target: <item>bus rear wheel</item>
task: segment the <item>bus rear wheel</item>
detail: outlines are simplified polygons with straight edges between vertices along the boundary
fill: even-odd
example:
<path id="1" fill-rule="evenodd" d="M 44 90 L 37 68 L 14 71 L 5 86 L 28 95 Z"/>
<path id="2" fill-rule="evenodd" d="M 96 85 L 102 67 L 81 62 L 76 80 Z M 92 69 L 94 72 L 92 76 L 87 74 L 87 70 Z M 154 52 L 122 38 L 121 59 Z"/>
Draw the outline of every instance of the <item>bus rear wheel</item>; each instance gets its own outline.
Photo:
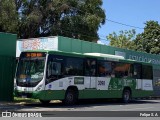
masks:
<path id="1" fill-rule="evenodd" d="M 129 103 L 131 99 L 131 94 L 130 90 L 126 89 L 123 91 L 122 100 L 124 103 Z"/>
<path id="2" fill-rule="evenodd" d="M 64 104 L 67 105 L 73 105 L 77 102 L 78 98 L 78 92 L 73 89 L 69 89 L 66 91 L 65 98 L 63 101 Z"/>
<path id="3" fill-rule="evenodd" d="M 43 104 L 49 104 L 50 102 L 50 100 L 38 100 Z"/>

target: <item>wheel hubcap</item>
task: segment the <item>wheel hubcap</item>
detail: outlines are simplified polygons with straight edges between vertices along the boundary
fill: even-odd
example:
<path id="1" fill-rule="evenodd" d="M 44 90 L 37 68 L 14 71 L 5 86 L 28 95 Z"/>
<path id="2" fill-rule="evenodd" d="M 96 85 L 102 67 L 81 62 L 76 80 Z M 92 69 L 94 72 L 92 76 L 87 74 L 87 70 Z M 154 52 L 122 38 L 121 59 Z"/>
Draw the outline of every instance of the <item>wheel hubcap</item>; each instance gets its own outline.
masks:
<path id="1" fill-rule="evenodd" d="M 127 102 L 129 99 L 129 93 L 127 92 L 125 92 L 124 98 Z"/>
<path id="2" fill-rule="evenodd" d="M 68 94 L 67 97 L 68 101 L 73 101 L 73 95 L 72 94 Z"/>

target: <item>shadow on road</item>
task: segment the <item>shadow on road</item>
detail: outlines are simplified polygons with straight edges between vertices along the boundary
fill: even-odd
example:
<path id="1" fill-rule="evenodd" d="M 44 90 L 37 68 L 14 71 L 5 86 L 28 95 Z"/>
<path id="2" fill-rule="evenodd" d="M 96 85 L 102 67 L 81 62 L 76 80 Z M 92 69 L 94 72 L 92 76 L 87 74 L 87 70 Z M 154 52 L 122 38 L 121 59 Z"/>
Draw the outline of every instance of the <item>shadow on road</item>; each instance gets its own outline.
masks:
<path id="1" fill-rule="evenodd" d="M 123 104 L 120 100 L 112 99 L 98 99 L 94 100 L 79 100 L 79 101 L 76 105 L 72 106 L 67 106 L 62 103 L 63 102 L 53 103 L 52 102 L 50 103 L 45 105 L 40 103 L 41 102 L 34 103 L 24 104 L 24 107 L 40 107 L 44 108 L 42 107 L 47 108 L 74 108 L 72 107 L 76 108 L 87 107 L 102 106 L 107 105 L 107 106 L 120 105 L 137 104 L 150 104 L 148 103 L 155 104 L 160 103 L 160 102 L 159 102 L 152 100 L 133 100 L 129 103 L 128 104 L 124 103 Z"/>
<path id="2" fill-rule="evenodd" d="M 130 103 L 126 104 L 122 103 L 120 100 L 112 99 L 98 99 L 96 100 L 79 100 L 79 102 L 75 105 L 71 106 L 67 106 L 65 105 L 61 102 L 53 102 L 53 101 L 50 103 L 45 105 L 40 103 L 40 102 L 27 103 L 26 101 L 26 103 L 16 104 L 0 105 L 0 110 L 4 111 L 6 110 L 10 110 L 15 111 L 17 110 L 37 108 L 39 109 L 44 108 L 44 109 L 47 108 L 56 108 L 61 109 L 61 107 L 63 111 L 63 107 L 64 108 L 68 110 L 71 109 L 75 109 L 82 108 L 82 109 L 87 107 L 104 106 L 112 106 L 121 105 L 136 104 L 134 105 L 141 104 L 155 104 L 160 103 L 160 101 L 156 100 L 132 100 Z"/>

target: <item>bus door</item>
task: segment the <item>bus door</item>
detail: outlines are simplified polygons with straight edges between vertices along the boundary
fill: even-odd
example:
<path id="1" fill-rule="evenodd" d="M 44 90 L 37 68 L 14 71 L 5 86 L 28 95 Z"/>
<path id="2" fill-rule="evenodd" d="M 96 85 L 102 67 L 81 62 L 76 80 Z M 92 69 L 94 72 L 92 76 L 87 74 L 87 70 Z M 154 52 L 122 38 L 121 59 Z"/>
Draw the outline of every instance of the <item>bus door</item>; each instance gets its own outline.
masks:
<path id="1" fill-rule="evenodd" d="M 96 59 L 88 58 L 85 60 L 85 83 L 86 83 L 85 87 L 88 88 L 96 88 L 97 77 L 96 76 L 96 63 L 97 65 Z"/>
<path id="2" fill-rule="evenodd" d="M 136 80 L 136 89 L 138 90 L 142 90 L 142 82 L 143 84 L 142 75 L 142 65 L 141 64 L 137 64 L 137 63 L 133 65 L 133 76 Z"/>

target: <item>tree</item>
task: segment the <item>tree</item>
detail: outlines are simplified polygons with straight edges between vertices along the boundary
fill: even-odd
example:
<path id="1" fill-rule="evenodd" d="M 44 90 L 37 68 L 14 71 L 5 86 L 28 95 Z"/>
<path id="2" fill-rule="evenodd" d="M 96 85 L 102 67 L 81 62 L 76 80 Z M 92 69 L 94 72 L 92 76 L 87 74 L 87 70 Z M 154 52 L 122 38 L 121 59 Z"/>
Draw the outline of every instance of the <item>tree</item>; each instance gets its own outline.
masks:
<path id="1" fill-rule="evenodd" d="M 18 14 L 16 10 L 16 6 L 14 1 L 12 0 L 0 0 L 0 31 L 2 32 L 6 32 L 17 33 L 18 15 Z"/>
<path id="2" fill-rule="evenodd" d="M 134 29 L 132 30 L 128 30 L 130 31 L 124 30 L 126 31 L 120 31 L 118 35 L 114 32 L 111 34 L 110 33 L 108 37 L 107 35 L 107 39 L 111 40 L 110 41 L 110 46 L 121 48 L 133 50 L 135 49 L 135 46 L 133 40 L 135 39 L 135 35 L 136 33 Z"/>
<path id="3" fill-rule="evenodd" d="M 0 0 L 0 31 L 7 32 L 17 33 L 19 38 L 23 38 L 40 37 L 59 35 L 87 40 L 90 41 L 96 41 L 98 40 L 98 36 L 97 32 L 99 27 L 103 24 L 105 23 L 105 13 L 103 9 L 101 7 L 103 3 L 102 0 L 48 0 Z"/>
<path id="4" fill-rule="evenodd" d="M 145 24 L 144 32 L 143 32 L 140 34 L 138 34 L 134 42 L 135 42 L 136 46 L 136 50 L 139 51 L 143 51 L 148 53 L 159 54 L 160 52 L 160 23 L 159 25 L 157 21 L 147 21 Z"/>
<path id="5" fill-rule="evenodd" d="M 102 1 L 102 0 L 53 0 L 16 0 L 16 5 L 17 5 L 16 9 L 21 12 L 19 12 L 19 16 L 20 20 L 19 25 L 19 37 L 22 38 L 37 37 L 53 35 L 60 35 L 64 36 L 71 37 L 93 41 L 98 40 L 98 36 L 97 32 L 100 25 L 105 23 L 105 15 L 104 11 L 101 7 L 103 2 Z"/>
<path id="6" fill-rule="evenodd" d="M 71 8 L 67 10 L 69 11 L 66 11 L 65 15 L 61 23 L 61 30 L 65 30 L 63 27 L 64 26 L 69 26 L 71 27 L 67 27 L 67 31 L 69 31 L 67 34 L 67 36 L 71 37 L 72 35 L 76 38 L 85 39 L 91 41 L 96 41 L 98 40 L 98 36 L 97 32 L 99 27 L 100 27 L 100 24 L 104 24 L 105 22 L 105 14 L 101 7 L 102 3 L 102 0 L 78 0 L 80 1 L 75 0 L 76 2 L 73 2 L 74 0 L 69 4 L 72 4 L 68 6 L 75 6 L 73 7 L 69 7 Z M 64 31 L 65 35 L 67 33 Z"/>

